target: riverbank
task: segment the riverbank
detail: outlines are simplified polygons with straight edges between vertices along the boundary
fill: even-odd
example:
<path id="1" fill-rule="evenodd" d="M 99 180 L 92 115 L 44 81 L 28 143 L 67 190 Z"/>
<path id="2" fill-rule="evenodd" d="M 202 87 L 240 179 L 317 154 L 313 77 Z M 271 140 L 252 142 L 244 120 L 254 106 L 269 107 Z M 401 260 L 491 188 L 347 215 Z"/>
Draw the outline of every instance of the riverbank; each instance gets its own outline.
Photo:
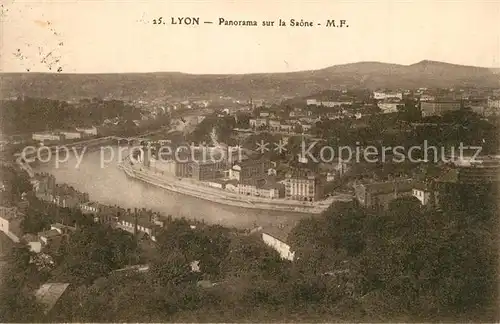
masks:
<path id="1" fill-rule="evenodd" d="M 320 214 L 328 208 L 334 201 L 349 201 L 353 198 L 348 195 L 338 195 L 321 201 L 313 202 L 306 202 L 284 199 L 269 199 L 258 197 L 241 195 L 236 193 L 221 189 L 214 188 L 191 179 L 179 178 L 157 174 L 144 168 L 132 166 L 129 162 L 125 161 L 117 166 L 129 176 L 129 177 L 140 180 L 161 188 L 174 192 L 225 205 L 241 208 L 280 211 L 310 214 Z"/>

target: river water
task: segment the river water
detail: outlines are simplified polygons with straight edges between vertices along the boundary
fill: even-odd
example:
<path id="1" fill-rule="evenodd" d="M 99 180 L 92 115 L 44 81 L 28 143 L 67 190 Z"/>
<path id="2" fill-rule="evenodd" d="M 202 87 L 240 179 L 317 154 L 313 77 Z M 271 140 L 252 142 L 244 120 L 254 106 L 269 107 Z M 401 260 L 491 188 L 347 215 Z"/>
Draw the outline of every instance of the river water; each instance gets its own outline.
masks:
<path id="1" fill-rule="evenodd" d="M 69 154 L 68 161 L 61 163 L 56 167 L 55 159 L 45 163 L 39 163 L 33 166 L 34 172 L 49 172 L 55 176 L 57 183 L 65 183 L 83 192 L 89 193 L 90 199 L 104 204 L 117 205 L 126 208 L 147 208 L 175 217 L 183 217 L 190 219 L 203 220 L 207 223 L 240 228 L 252 228 L 259 225 L 264 227 L 282 225 L 289 230 L 299 219 L 311 216 L 306 214 L 277 211 L 247 209 L 224 205 L 168 191 L 126 176 L 124 172 L 117 168 L 118 157 L 101 167 L 101 154 L 107 159 L 111 160 L 109 151 L 94 150 L 83 155 L 82 161 L 79 166 L 75 154 Z M 114 147 L 117 152 L 118 147 Z"/>

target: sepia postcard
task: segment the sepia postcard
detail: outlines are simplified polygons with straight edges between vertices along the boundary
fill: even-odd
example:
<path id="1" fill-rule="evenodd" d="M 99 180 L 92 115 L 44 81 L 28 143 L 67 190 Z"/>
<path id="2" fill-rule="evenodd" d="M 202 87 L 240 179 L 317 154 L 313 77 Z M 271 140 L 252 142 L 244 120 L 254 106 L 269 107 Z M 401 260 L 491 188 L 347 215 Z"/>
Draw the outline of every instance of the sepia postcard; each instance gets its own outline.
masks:
<path id="1" fill-rule="evenodd" d="M 500 322 L 499 274 L 500 216 L 498 189 L 500 178 L 500 1 L 404 1 L 388 0 L 366 1 L 236 1 L 224 0 L 184 1 L 164 0 L 43 1 L 5 0 L 0 6 L 0 322 L 122 323 L 347 322 L 385 323 Z"/>

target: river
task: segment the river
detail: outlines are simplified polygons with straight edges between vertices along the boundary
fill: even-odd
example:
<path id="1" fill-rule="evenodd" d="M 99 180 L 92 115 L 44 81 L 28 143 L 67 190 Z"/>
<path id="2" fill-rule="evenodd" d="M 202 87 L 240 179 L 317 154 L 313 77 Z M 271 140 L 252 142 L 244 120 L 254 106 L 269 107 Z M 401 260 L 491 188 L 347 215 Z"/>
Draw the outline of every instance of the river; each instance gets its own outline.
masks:
<path id="1" fill-rule="evenodd" d="M 229 206 L 171 192 L 128 177 L 117 167 L 118 157 L 101 167 L 101 151 L 95 150 L 84 154 L 82 161 L 78 166 L 76 155 L 70 154 L 67 161 L 56 166 L 55 159 L 45 163 L 38 163 L 32 166 L 35 172 L 47 172 L 55 175 L 57 183 L 65 183 L 83 192 L 89 193 L 90 199 L 104 204 L 117 205 L 126 208 L 148 208 L 175 217 L 183 217 L 190 219 L 203 220 L 207 223 L 240 228 L 252 228 L 256 226 L 275 226 L 280 224 L 289 229 L 301 218 L 310 217 L 306 214 L 263 210 L 248 209 Z M 105 158 L 111 160 L 109 151 L 103 151 Z M 117 147 L 113 148 L 118 151 Z"/>

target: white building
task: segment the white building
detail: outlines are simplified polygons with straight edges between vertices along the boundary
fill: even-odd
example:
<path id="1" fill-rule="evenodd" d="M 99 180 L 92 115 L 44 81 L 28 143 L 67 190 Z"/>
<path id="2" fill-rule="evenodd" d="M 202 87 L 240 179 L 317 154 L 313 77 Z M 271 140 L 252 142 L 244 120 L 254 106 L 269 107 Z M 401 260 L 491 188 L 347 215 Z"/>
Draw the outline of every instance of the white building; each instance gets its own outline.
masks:
<path id="1" fill-rule="evenodd" d="M 423 206 L 427 205 L 431 203 L 432 197 L 432 193 L 431 189 L 426 186 L 425 184 L 421 183 L 416 183 L 412 190 L 412 196 L 418 199 Z M 437 200 L 437 192 L 435 192 L 435 197 Z"/>
<path id="2" fill-rule="evenodd" d="M 274 237 L 279 235 L 273 235 L 263 232 L 262 235 L 262 239 L 266 245 L 268 245 L 279 253 L 282 259 L 287 259 L 285 260 L 293 261 L 295 256 L 295 252 L 291 251 L 291 247 L 283 240 L 276 237 Z"/>
<path id="3" fill-rule="evenodd" d="M 351 101 L 346 100 L 342 101 L 319 101 L 316 99 L 307 99 L 306 102 L 307 105 L 322 106 L 331 108 L 335 107 L 339 107 L 343 105 L 352 105 L 353 102 Z"/>
<path id="4" fill-rule="evenodd" d="M 404 106 L 404 103 L 397 101 L 398 102 L 390 101 L 382 101 L 377 104 L 384 114 L 393 113 L 394 113 L 398 112 L 398 108 Z"/>
<path id="5" fill-rule="evenodd" d="M 21 215 L 19 215 L 16 207 L 8 207 L 0 206 L 0 231 L 7 235 L 11 240 L 15 242 L 19 242 L 19 237 L 20 223 L 22 219 Z"/>
<path id="6" fill-rule="evenodd" d="M 403 93 L 401 92 L 393 92 L 379 91 L 375 91 L 373 94 L 374 99 L 379 100 L 393 99 L 397 99 L 402 100 L 403 98 Z"/>
<path id="7" fill-rule="evenodd" d="M 500 109 L 500 99 L 498 98 L 488 98 L 488 103 L 487 101 L 488 108 Z"/>
<path id="8" fill-rule="evenodd" d="M 286 178 L 280 182 L 285 185 L 285 193 L 286 197 L 296 200 L 313 201 L 320 200 L 323 194 L 323 186 L 326 179 L 319 175 L 295 176 L 290 175 L 292 174 L 287 174 Z M 306 158 L 304 157 L 298 157 L 301 158 Z"/>
<path id="9" fill-rule="evenodd" d="M 423 189 L 419 189 L 415 188 L 412 191 L 412 195 L 418 199 L 421 203 L 422 205 L 426 205 L 429 203 L 430 199 L 430 192 Z"/>
<path id="10" fill-rule="evenodd" d="M 249 120 L 250 127 L 253 127 L 258 128 L 262 126 L 267 126 L 268 122 L 268 120 L 263 118 L 253 118 Z"/>
<path id="11" fill-rule="evenodd" d="M 54 133 L 50 132 L 41 132 L 39 133 L 33 133 L 32 135 L 32 139 L 36 141 L 59 141 L 64 138 L 59 134 Z"/>
<path id="12" fill-rule="evenodd" d="M 351 101 L 323 101 L 319 104 L 322 106 L 331 108 L 335 107 L 339 107 L 343 105 L 352 105 L 353 102 Z"/>
<path id="13" fill-rule="evenodd" d="M 81 138 L 82 133 L 75 131 L 62 131 L 60 132 L 64 137 L 66 139 L 77 139 Z"/>
<path id="14" fill-rule="evenodd" d="M 23 236 L 23 240 L 32 252 L 36 253 L 40 253 L 42 248 L 42 244 L 40 240 L 36 235 L 31 234 L 27 234 Z"/>
<path id="15" fill-rule="evenodd" d="M 97 128 L 94 126 L 93 126 L 89 128 L 81 127 L 83 128 L 78 128 L 77 126 L 76 130 L 78 132 L 80 132 L 90 136 L 96 136 L 97 134 Z"/>
<path id="16" fill-rule="evenodd" d="M 434 96 L 425 94 L 422 94 L 420 97 L 420 101 L 423 102 L 431 101 L 435 101 L 436 98 Z"/>
<path id="17" fill-rule="evenodd" d="M 307 105 L 319 105 L 317 100 L 315 99 L 307 99 L 306 102 Z"/>

